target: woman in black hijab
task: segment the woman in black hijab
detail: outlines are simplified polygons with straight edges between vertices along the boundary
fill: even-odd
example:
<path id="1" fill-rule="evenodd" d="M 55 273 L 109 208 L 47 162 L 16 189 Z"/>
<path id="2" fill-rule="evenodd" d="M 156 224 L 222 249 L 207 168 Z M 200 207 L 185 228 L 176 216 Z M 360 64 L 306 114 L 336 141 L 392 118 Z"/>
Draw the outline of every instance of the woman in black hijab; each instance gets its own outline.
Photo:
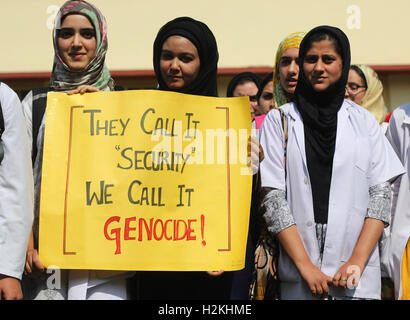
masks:
<path id="1" fill-rule="evenodd" d="M 257 95 L 261 84 L 262 80 L 257 74 L 250 72 L 243 72 L 234 76 L 229 83 L 227 89 L 227 97 L 249 96 L 250 104 L 250 109 L 252 120 L 253 120 L 258 107 Z"/>
<path id="2" fill-rule="evenodd" d="M 321 26 L 311 30 L 304 38 L 299 49 L 299 77 L 293 101 L 281 107 L 288 125 L 288 140 L 284 142 L 281 115 L 275 110 L 269 112 L 263 123 L 261 131 L 261 143 L 265 152 L 265 157 L 260 166 L 262 183 L 267 192 L 263 202 L 265 218 L 269 231 L 276 235 L 281 245 L 281 253 L 278 265 L 282 299 L 348 298 L 380 299 L 380 266 L 378 242 L 384 227 L 388 225 L 391 199 L 390 182 L 404 171 L 372 114 L 344 98 L 350 63 L 350 45 L 347 37 L 340 29 L 328 26 Z M 286 158 L 284 162 L 285 148 L 286 144 Z"/>
<path id="3" fill-rule="evenodd" d="M 154 43 L 154 53 L 153 62 L 159 90 L 172 91 L 189 94 L 217 97 L 217 65 L 219 57 L 215 37 L 209 28 L 203 23 L 188 17 L 179 17 L 165 24 L 159 31 Z M 232 274 L 227 272 L 215 277 L 205 272 L 176 272 L 144 272 L 139 274 L 138 294 L 137 298 L 151 300 L 193 300 L 216 299 L 228 299 L 230 291 Z"/>
<path id="4" fill-rule="evenodd" d="M 247 82 L 253 82 L 259 90 L 260 84 L 261 86 L 262 79 L 257 74 L 250 72 L 243 72 L 234 76 L 230 81 L 227 88 L 227 97 L 234 97 L 234 92 L 236 88 L 238 85 L 243 84 Z"/>
<path id="5" fill-rule="evenodd" d="M 333 157 L 335 150 L 337 126 L 337 115 L 344 101 L 347 80 L 350 68 L 350 45 L 347 37 L 340 29 L 324 26 L 312 30 L 309 35 L 306 41 L 302 41 L 299 51 L 300 64 L 306 59 L 306 54 L 311 45 L 327 39 L 333 45 L 336 52 L 342 59 L 341 74 L 339 78 L 322 90 L 319 83 L 318 88 L 312 86 L 311 80 L 301 65 L 300 66 L 299 80 L 295 92 L 294 100 L 302 117 L 304 123 L 305 145 L 308 169 L 312 186 L 313 203 L 316 222 L 326 223 L 329 197 L 329 193 L 332 171 Z"/>
<path id="6" fill-rule="evenodd" d="M 158 83 L 158 89 L 205 96 L 218 96 L 217 87 L 217 65 L 219 57 L 216 40 L 210 29 L 203 23 L 188 17 L 179 17 L 165 24 L 158 33 L 154 43 L 154 52 L 153 59 L 154 69 Z M 165 42 L 172 36 L 182 37 L 188 40 L 197 50 L 200 66 L 195 78 L 192 82 L 176 90 L 171 88 L 164 77 L 164 71 L 161 67 L 161 60 L 173 58 L 167 55 L 169 52 L 164 53 L 163 47 Z M 185 56 L 180 56 L 180 60 L 184 60 Z"/>

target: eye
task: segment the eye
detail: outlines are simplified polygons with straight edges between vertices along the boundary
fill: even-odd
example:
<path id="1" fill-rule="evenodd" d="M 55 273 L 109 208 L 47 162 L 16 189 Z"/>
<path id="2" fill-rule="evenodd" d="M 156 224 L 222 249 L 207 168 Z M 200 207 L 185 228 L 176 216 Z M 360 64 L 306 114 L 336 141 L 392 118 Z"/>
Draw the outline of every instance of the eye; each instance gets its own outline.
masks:
<path id="1" fill-rule="evenodd" d="M 334 61 L 337 60 L 332 56 L 324 55 L 322 58 L 323 62 L 326 64 L 330 64 Z"/>
<path id="2" fill-rule="evenodd" d="M 291 61 L 292 60 L 288 57 L 282 57 L 280 61 L 280 66 L 286 66 L 290 65 Z"/>
<path id="3" fill-rule="evenodd" d="M 262 98 L 265 100 L 272 100 L 273 98 L 273 94 L 268 92 L 264 93 L 263 92 Z"/>
<path id="4" fill-rule="evenodd" d="M 254 96 L 249 96 L 250 101 L 254 102 L 258 100 L 257 99 L 256 95 L 252 95 Z"/>
<path id="5" fill-rule="evenodd" d="M 188 63 L 194 60 L 194 57 L 189 54 L 182 54 L 179 58 L 182 62 L 187 63 Z"/>
<path id="6" fill-rule="evenodd" d="M 313 63 L 317 62 L 318 58 L 318 56 L 314 55 L 307 55 L 304 60 L 305 63 Z"/>
<path id="7" fill-rule="evenodd" d="M 82 37 L 87 38 L 85 39 L 90 39 L 94 37 L 95 37 L 95 33 L 94 29 L 81 29 L 80 33 Z"/>
<path id="8" fill-rule="evenodd" d="M 163 60 L 169 60 L 173 59 L 173 54 L 171 52 L 167 51 L 162 51 L 161 54 L 160 59 Z"/>
<path id="9" fill-rule="evenodd" d="M 59 30 L 58 31 L 58 37 L 65 39 L 67 39 L 73 36 L 74 34 L 74 30 L 70 28 L 64 28 Z"/>

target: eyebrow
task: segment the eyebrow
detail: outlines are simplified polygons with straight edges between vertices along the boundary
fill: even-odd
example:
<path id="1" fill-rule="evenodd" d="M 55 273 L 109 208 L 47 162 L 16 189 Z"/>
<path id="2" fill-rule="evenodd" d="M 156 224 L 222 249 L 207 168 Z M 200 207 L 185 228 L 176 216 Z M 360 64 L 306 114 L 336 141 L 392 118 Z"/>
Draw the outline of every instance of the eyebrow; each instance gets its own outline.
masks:
<path id="1" fill-rule="evenodd" d="M 353 81 L 351 82 L 347 82 L 348 85 L 354 85 L 362 87 L 365 87 L 364 83 L 363 85 L 361 85 L 358 83 Z"/>
<path id="2" fill-rule="evenodd" d="M 300 57 L 298 56 L 291 56 L 287 55 L 283 55 L 282 54 L 281 59 L 285 58 L 286 59 L 296 59 Z"/>
<path id="3" fill-rule="evenodd" d="M 161 53 L 169 53 L 174 54 L 174 51 L 167 49 L 162 49 Z M 188 55 L 194 57 L 195 55 L 194 53 L 188 52 L 181 52 L 183 53 L 179 53 L 179 55 L 183 54 Z"/>
<path id="4" fill-rule="evenodd" d="M 63 27 L 59 29 L 58 30 L 58 31 L 65 30 L 73 30 L 76 28 L 70 27 Z M 80 28 L 79 30 L 95 31 L 94 28 L 87 27 L 85 28 Z"/>
<path id="5" fill-rule="evenodd" d="M 331 53 L 325 53 L 320 56 L 323 56 L 336 57 L 336 55 Z M 319 56 L 319 54 L 317 53 L 313 53 L 309 54 L 304 55 L 306 56 Z"/>

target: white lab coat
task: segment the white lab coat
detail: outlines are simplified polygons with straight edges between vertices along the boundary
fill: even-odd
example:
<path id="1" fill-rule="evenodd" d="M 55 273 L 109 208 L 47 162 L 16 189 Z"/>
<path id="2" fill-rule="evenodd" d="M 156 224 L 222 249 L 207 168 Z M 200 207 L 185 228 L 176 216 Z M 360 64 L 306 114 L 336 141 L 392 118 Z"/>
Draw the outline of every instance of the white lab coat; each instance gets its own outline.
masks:
<path id="1" fill-rule="evenodd" d="M 392 145 L 394 150 L 402 162 L 407 172 L 396 181 L 393 186 L 392 222 L 390 228 L 390 234 L 385 241 L 385 245 L 382 251 L 382 264 L 388 274 L 394 280 L 395 295 L 396 299 L 401 299 L 402 293 L 401 273 L 402 259 L 405 248 L 410 235 L 410 185 L 409 181 L 410 163 L 409 159 L 410 143 L 410 103 L 397 108 L 394 112 L 391 117 L 386 135 Z"/>
<path id="2" fill-rule="evenodd" d="M 33 184 L 32 169 L 29 148 L 29 141 L 26 132 L 25 122 L 20 101 L 16 93 L 5 84 L 1 82 L 0 87 L 0 98 L 4 122 L 5 131 L 2 135 L 1 140 L 4 150 L 4 157 L 0 166 L 0 274 L 9 276 L 20 279 L 24 270 L 27 246 L 33 219 Z"/>
<path id="3" fill-rule="evenodd" d="M 278 110 L 271 110 L 263 122 L 261 130 L 261 142 L 265 157 L 260 166 L 262 187 L 271 187 L 287 191 L 287 200 L 303 243 L 311 261 L 326 274 L 333 277 L 340 267 L 350 258 L 362 228 L 367 211 L 369 196 L 369 187 L 391 180 L 403 173 L 403 167 L 386 139 L 373 115 L 363 108 L 350 101 L 345 100 L 338 114 L 337 133 L 329 200 L 329 208 L 326 239 L 322 261 L 320 263 L 319 250 L 315 229 L 312 194 L 306 159 L 303 121 L 294 103 L 289 103 L 281 107 L 288 119 L 288 143 L 287 147 L 286 178 L 284 167 L 283 131 Z M 357 289 L 343 289 L 330 286 L 330 295 L 337 297 L 349 296 L 359 298 L 380 299 L 381 284 L 379 251 L 377 245 L 371 254 Z M 281 250 L 278 268 L 281 281 L 281 289 L 282 299 L 313 299 L 312 295 L 307 285 L 300 275 L 296 267 L 284 250 Z"/>

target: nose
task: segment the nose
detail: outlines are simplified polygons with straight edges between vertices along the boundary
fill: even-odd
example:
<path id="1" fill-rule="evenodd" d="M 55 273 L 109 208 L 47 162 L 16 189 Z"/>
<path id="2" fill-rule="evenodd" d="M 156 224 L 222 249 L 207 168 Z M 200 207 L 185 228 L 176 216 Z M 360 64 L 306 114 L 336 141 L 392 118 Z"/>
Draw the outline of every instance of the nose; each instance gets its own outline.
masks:
<path id="1" fill-rule="evenodd" d="M 258 109 L 258 105 L 257 101 L 251 101 L 250 104 L 250 108 L 251 114 L 252 114 L 256 113 Z"/>
<path id="2" fill-rule="evenodd" d="M 314 67 L 314 70 L 317 72 L 323 72 L 324 69 L 324 65 L 322 59 L 319 58 L 316 63 Z"/>
<path id="3" fill-rule="evenodd" d="M 171 63 L 171 67 L 176 68 L 178 67 L 177 59 L 174 58 Z"/>
<path id="4" fill-rule="evenodd" d="M 345 99 L 349 99 L 349 95 L 347 87 L 345 90 Z"/>
<path id="5" fill-rule="evenodd" d="M 173 73 L 178 73 L 180 68 L 179 63 L 177 58 L 174 58 L 171 62 L 170 67 L 170 71 Z"/>
<path id="6" fill-rule="evenodd" d="M 81 37 L 79 33 L 75 33 L 73 39 L 72 46 L 78 48 L 76 47 L 80 47 L 82 46 Z"/>
<path id="7" fill-rule="evenodd" d="M 299 68 L 299 67 L 295 60 L 292 60 L 292 61 L 289 66 L 288 72 L 293 75 L 298 74 Z"/>

